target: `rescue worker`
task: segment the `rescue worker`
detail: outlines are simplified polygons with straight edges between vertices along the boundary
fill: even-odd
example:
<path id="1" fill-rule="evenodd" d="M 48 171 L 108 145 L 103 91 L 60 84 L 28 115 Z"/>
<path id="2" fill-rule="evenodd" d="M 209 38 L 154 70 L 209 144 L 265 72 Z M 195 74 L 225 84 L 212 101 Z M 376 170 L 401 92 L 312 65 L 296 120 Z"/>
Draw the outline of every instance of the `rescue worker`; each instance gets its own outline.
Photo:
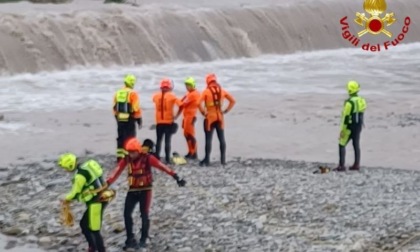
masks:
<path id="1" fill-rule="evenodd" d="M 160 87 L 160 92 L 155 93 L 152 100 L 155 105 L 155 110 L 156 132 L 157 137 L 155 155 L 160 161 L 160 153 L 162 144 L 163 136 L 165 139 L 165 161 L 168 165 L 171 161 L 170 159 L 171 147 L 171 139 L 172 135 L 176 132 L 178 126 L 175 122 L 179 115 L 180 115 L 182 102 L 176 96 L 172 91 L 173 87 L 172 80 L 164 78 L 166 79 L 161 80 Z M 176 105 L 180 108 L 174 117 L 174 107 Z"/>
<path id="2" fill-rule="evenodd" d="M 127 74 L 124 79 L 124 87 L 117 91 L 114 96 L 114 100 L 113 107 L 114 113 L 117 123 L 118 132 L 117 145 L 117 162 L 125 156 L 124 143 L 128 138 L 136 136 L 136 122 L 138 125 L 138 129 L 141 129 L 142 125 L 142 111 L 140 105 L 139 96 L 137 92 L 133 89 L 136 82 L 136 77 L 131 74 Z"/>
<path id="3" fill-rule="evenodd" d="M 350 140 L 352 140 L 355 156 L 354 164 L 348 169 L 353 170 L 360 170 L 360 137 L 363 125 L 364 125 L 364 113 L 367 107 L 367 104 L 364 98 L 360 97 L 358 93 L 360 89 L 360 85 L 355 81 L 349 81 L 347 84 L 347 90 L 350 97 L 344 102 L 344 106 L 342 112 L 340 127 L 339 146 L 339 163 L 338 167 L 333 170 L 338 171 L 346 171 L 345 164 L 346 146 Z"/>
<path id="4" fill-rule="evenodd" d="M 184 158 L 191 159 L 197 159 L 197 143 L 195 135 L 195 130 L 196 114 L 198 110 L 198 105 L 200 98 L 200 93 L 196 89 L 196 85 L 194 77 L 189 77 L 184 81 L 187 91 L 186 95 L 182 98 L 182 102 L 183 118 L 182 126 L 184 130 L 184 136 L 187 142 L 188 149 L 188 153 Z"/>
<path id="5" fill-rule="evenodd" d="M 150 139 L 146 139 L 143 141 L 142 148 L 143 152 L 147 153 L 154 154 L 154 146 L 155 146 L 154 142 Z"/>
<path id="6" fill-rule="evenodd" d="M 220 157 L 222 166 L 226 164 L 226 145 L 224 133 L 224 114 L 228 113 L 232 109 L 236 102 L 232 95 L 228 93 L 225 89 L 223 89 L 217 81 L 217 76 L 213 73 L 206 75 L 207 88 L 203 92 L 200 98 L 199 105 L 199 109 L 203 116 L 205 116 L 204 124 L 205 138 L 205 158 L 200 162 L 200 166 L 208 166 L 210 163 L 210 156 L 212 144 L 212 138 L 214 130 L 216 130 L 220 145 L 220 151 L 221 155 Z M 224 99 L 228 99 L 229 103 L 227 108 L 223 110 L 223 103 Z M 202 104 L 204 101 L 204 109 Z"/>
<path id="7" fill-rule="evenodd" d="M 103 171 L 99 163 L 91 159 L 84 162 L 79 162 L 78 158 L 73 153 L 65 153 L 60 156 L 58 160 L 58 165 L 65 170 L 69 172 L 77 171 L 76 172 L 73 179 L 73 185 L 71 191 L 62 199 L 62 203 L 69 205 L 72 200 L 77 200 L 86 204 L 87 208 L 80 221 L 80 227 L 88 243 L 89 247 L 88 251 L 91 252 L 97 251 L 102 252 L 106 251 L 100 231 L 102 226 L 103 212 L 108 203 L 101 201 L 99 192 L 107 187 L 102 177 Z"/>
<path id="8" fill-rule="evenodd" d="M 153 180 L 151 167 L 154 167 L 172 176 L 180 187 L 185 186 L 186 182 L 185 180 L 179 178 L 175 171 L 174 171 L 162 163 L 153 155 L 148 152 L 153 148 L 153 142 L 149 140 L 149 146 L 145 146 L 146 153 L 136 138 L 131 138 L 126 143 L 125 148 L 128 152 L 127 156 L 119 162 L 117 167 L 113 170 L 107 179 L 107 183 L 110 185 L 116 181 L 126 166 L 128 166 L 128 177 L 129 189 L 126 197 L 124 211 L 124 216 L 127 239 L 126 240 L 124 250 L 133 249 L 138 248 L 136 246 L 145 247 L 150 225 L 149 217 L 149 213 L 152 196 L 152 184 Z M 133 232 L 133 224 L 132 213 L 137 203 L 139 203 L 142 223 L 141 232 L 141 237 L 138 245 L 136 241 Z"/>

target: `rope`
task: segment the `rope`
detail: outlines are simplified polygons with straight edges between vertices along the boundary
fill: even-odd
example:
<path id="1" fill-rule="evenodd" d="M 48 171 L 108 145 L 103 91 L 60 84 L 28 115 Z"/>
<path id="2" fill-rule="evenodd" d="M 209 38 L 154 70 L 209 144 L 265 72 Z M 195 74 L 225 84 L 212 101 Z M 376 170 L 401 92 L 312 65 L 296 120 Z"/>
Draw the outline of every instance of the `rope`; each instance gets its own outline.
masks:
<path id="1" fill-rule="evenodd" d="M 71 214 L 70 205 L 68 202 L 63 202 L 61 208 L 61 214 L 60 219 L 62 224 L 66 226 L 71 227 L 74 225 L 74 217 L 72 213 Z"/>

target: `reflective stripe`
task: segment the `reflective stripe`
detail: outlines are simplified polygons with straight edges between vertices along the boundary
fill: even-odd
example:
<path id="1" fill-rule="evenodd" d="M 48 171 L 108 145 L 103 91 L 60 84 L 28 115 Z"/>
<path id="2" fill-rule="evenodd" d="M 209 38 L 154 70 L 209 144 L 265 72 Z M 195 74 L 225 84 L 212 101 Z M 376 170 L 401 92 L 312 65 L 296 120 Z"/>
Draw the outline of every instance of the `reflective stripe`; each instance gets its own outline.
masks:
<path id="1" fill-rule="evenodd" d="M 89 229 L 92 231 L 98 231 L 101 229 L 102 219 L 102 203 L 93 203 L 88 205 L 88 221 Z"/>

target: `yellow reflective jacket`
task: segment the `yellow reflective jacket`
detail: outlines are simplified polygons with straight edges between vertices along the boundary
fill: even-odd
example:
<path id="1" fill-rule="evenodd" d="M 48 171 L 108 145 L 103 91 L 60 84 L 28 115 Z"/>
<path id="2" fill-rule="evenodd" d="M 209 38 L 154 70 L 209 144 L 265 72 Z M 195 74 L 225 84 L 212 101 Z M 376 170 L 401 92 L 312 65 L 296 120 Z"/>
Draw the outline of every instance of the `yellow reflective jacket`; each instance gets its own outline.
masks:
<path id="1" fill-rule="evenodd" d="M 72 188 L 70 192 L 66 196 L 66 200 L 70 201 L 76 199 L 81 202 L 88 202 L 94 199 L 98 194 L 97 192 L 92 192 L 92 191 L 102 187 L 105 184 L 102 176 L 103 174 L 103 170 L 99 164 L 94 160 L 88 160 L 77 167 L 76 173 L 72 180 Z"/>

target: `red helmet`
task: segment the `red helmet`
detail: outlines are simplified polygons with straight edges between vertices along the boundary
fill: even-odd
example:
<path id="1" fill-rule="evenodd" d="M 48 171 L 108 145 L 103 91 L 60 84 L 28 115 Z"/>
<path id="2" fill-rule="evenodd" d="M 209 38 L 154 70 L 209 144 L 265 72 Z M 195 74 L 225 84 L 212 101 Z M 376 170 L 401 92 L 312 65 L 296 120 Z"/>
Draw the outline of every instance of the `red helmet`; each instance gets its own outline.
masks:
<path id="1" fill-rule="evenodd" d="M 125 150 L 128 151 L 136 151 L 140 152 L 142 151 L 142 147 L 139 141 L 135 138 L 131 138 L 127 140 L 125 144 Z"/>
<path id="2" fill-rule="evenodd" d="M 172 84 L 172 80 L 171 80 L 167 78 L 166 78 L 162 80 L 161 80 L 160 84 L 160 88 L 163 89 L 172 89 L 173 85 Z"/>
<path id="3" fill-rule="evenodd" d="M 208 85 L 213 82 L 217 82 L 217 78 L 215 74 L 213 73 L 211 73 L 206 76 L 206 81 L 207 85 Z"/>

